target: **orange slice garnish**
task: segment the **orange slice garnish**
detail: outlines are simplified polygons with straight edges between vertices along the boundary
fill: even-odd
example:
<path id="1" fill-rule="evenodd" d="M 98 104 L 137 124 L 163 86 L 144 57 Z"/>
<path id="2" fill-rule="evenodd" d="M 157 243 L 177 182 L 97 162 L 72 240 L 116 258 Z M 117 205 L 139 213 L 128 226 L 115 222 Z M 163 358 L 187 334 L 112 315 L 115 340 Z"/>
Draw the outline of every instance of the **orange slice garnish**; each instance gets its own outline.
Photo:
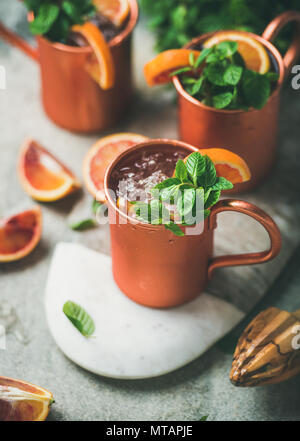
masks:
<path id="1" fill-rule="evenodd" d="M 72 31 L 81 34 L 87 41 L 93 50 L 93 55 L 91 56 L 89 61 L 86 65 L 87 70 L 92 77 L 104 91 L 113 87 L 115 82 L 115 72 L 114 63 L 110 49 L 101 31 L 93 23 L 87 22 L 82 25 L 75 25 L 72 27 Z"/>
<path id="2" fill-rule="evenodd" d="M 206 48 L 209 48 L 223 41 L 236 41 L 238 44 L 238 51 L 243 58 L 245 62 L 247 68 L 263 74 L 269 71 L 270 67 L 270 59 L 268 54 L 264 46 L 258 41 L 242 32 L 234 31 L 220 31 L 222 32 L 217 32 L 214 36 L 205 41 L 203 46 Z"/>
<path id="3" fill-rule="evenodd" d="M 128 133 L 122 133 L 113 135 L 102 138 L 95 143 L 91 148 L 84 159 L 83 170 L 84 182 L 89 192 L 100 202 L 105 202 L 104 185 L 104 179 L 107 168 L 118 155 L 131 147 L 148 139 L 144 136 L 138 134 Z"/>
<path id="4" fill-rule="evenodd" d="M 120 27 L 128 16 L 130 9 L 128 0 L 93 0 L 93 2 L 99 12 L 111 21 L 115 26 Z"/>
<path id="5" fill-rule="evenodd" d="M 53 395 L 45 389 L 26 382 L 5 377 L 0 377 L 0 421 L 44 421 L 48 415 L 50 407 L 53 401 Z"/>
<path id="6" fill-rule="evenodd" d="M 79 188 L 80 184 L 71 171 L 47 150 L 32 139 L 28 139 L 21 148 L 18 166 L 19 177 L 24 190 L 35 200 L 46 202 L 50 202 L 58 200 L 68 195 Z"/>
<path id="7" fill-rule="evenodd" d="M 213 162 L 216 167 L 217 175 L 224 177 L 234 184 L 236 184 L 248 181 L 251 179 L 251 173 L 248 166 L 244 160 L 238 155 L 226 149 L 218 148 L 211 148 L 209 149 L 201 149 L 199 150 L 202 155 L 207 155 Z"/>
<path id="8" fill-rule="evenodd" d="M 144 66 L 144 74 L 147 82 L 149 86 L 153 86 L 167 83 L 172 81 L 170 74 L 179 69 L 189 66 L 190 53 L 194 53 L 196 59 L 200 54 L 201 52 L 187 49 L 173 49 L 162 52 Z"/>
<path id="9" fill-rule="evenodd" d="M 0 219 L 0 262 L 10 262 L 19 260 L 32 252 L 40 240 L 42 231 L 42 215 L 39 206 L 32 209 L 7 218 Z M 0 392 L 1 390 L 1 382 L 0 384 Z"/>
<path id="10" fill-rule="evenodd" d="M 207 149 L 198 149 L 202 156 L 206 155 L 212 160 L 215 166 L 217 172 L 217 176 L 226 178 L 233 184 L 237 184 L 245 182 L 251 180 L 251 173 L 245 161 L 238 155 L 226 149 L 218 148 L 211 148 Z M 185 162 L 190 155 L 185 158 Z"/>

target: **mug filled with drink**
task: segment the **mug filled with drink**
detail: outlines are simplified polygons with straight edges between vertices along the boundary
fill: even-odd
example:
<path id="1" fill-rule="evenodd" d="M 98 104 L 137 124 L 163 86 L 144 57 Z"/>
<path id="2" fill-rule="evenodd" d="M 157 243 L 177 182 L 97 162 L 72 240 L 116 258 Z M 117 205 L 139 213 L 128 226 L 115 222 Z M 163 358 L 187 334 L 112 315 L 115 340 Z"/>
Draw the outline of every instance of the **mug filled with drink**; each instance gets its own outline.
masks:
<path id="1" fill-rule="evenodd" d="M 259 208 L 247 202 L 231 199 L 220 200 L 221 191 L 232 189 L 235 176 L 228 171 L 223 162 L 217 160 L 217 152 L 220 158 L 232 153 L 222 149 L 209 156 L 209 150 L 200 151 L 191 145 L 179 141 L 167 140 L 150 140 L 131 147 L 116 158 L 107 170 L 104 184 L 109 214 L 112 260 L 114 278 L 120 289 L 131 299 L 146 306 L 161 308 L 177 306 L 193 299 L 201 293 L 216 268 L 228 266 L 255 264 L 266 262 L 272 259 L 279 253 L 281 244 L 280 232 L 272 219 Z M 217 214 L 223 211 L 236 211 L 249 215 L 263 225 L 269 235 L 271 243 L 270 249 L 263 252 L 232 256 L 213 257 L 213 240 L 214 232 L 217 227 Z M 235 155 L 242 173 L 246 176 L 248 172 L 247 164 Z"/>
<path id="2" fill-rule="evenodd" d="M 136 0 L 85 0 L 75 5 L 71 11 L 64 7 L 64 2 L 60 5 L 53 4 L 44 6 L 52 9 L 38 15 L 41 10 L 40 1 L 36 2 L 39 9 L 31 11 L 33 2 L 27 2 L 30 10 L 28 17 L 30 29 L 36 36 L 37 48 L 32 47 L 27 43 L 0 23 L 0 36 L 23 51 L 40 64 L 42 101 L 46 114 L 58 125 L 73 132 L 94 132 L 106 129 L 118 121 L 129 104 L 132 96 L 131 45 L 131 37 L 138 18 L 138 5 Z"/>
<path id="3" fill-rule="evenodd" d="M 251 181 L 236 185 L 233 192 L 245 191 L 254 188 L 268 175 L 274 164 L 277 140 L 280 93 L 284 80 L 288 75 L 293 64 L 300 55 L 300 13 L 292 11 L 287 11 L 273 20 L 267 27 L 261 36 L 243 31 L 229 30 L 208 33 L 194 39 L 182 49 L 169 50 L 162 53 L 145 65 L 145 77 L 150 86 L 167 83 L 173 81 L 178 97 L 178 127 L 180 139 L 200 148 L 221 148 L 225 145 L 228 149 L 244 158 L 250 169 L 252 176 Z M 284 26 L 291 22 L 295 24 L 295 37 L 283 58 L 272 42 Z"/>

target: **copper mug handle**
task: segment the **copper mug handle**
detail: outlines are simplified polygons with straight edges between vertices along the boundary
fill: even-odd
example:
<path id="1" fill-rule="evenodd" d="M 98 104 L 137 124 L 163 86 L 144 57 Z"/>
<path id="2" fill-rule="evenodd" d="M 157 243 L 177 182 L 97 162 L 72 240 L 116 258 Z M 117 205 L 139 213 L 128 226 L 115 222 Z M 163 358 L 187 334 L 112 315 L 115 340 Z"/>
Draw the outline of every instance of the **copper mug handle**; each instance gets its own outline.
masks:
<path id="1" fill-rule="evenodd" d="M 272 20 L 266 28 L 262 35 L 263 38 L 271 42 L 272 42 L 282 29 L 285 25 L 291 22 L 295 22 L 296 27 L 293 40 L 285 55 L 283 59 L 286 71 L 286 75 L 289 74 L 291 68 L 294 63 L 300 55 L 300 13 L 296 11 L 286 11 Z"/>
<path id="2" fill-rule="evenodd" d="M 30 45 L 23 39 L 19 36 L 7 28 L 0 22 L 0 37 L 7 41 L 10 44 L 18 48 L 31 58 L 36 61 L 38 61 L 39 57 L 37 49 L 36 49 Z"/>
<path id="3" fill-rule="evenodd" d="M 257 220 L 266 230 L 270 238 L 271 244 L 269 249 L 265 251 L 236 255 L 228 255 L 214 258 L 210 264 L 208 270 L 208 277 L 211 278 L 213 272 L 216 268 L 232 266 L 249 265 L 263 263 L 271 260 L 277 256 L 281 248 L 281 235 L 277 226 L 270 216 L 266 214 L 263 210 L 252 204 L 244 201 L 231 199 L 220 200 L 211 210 L 210 223 L 211 228 L 216 225 L 216 217 L 218 213 L 226 211 L 233 211 L 243 213 Z"/>

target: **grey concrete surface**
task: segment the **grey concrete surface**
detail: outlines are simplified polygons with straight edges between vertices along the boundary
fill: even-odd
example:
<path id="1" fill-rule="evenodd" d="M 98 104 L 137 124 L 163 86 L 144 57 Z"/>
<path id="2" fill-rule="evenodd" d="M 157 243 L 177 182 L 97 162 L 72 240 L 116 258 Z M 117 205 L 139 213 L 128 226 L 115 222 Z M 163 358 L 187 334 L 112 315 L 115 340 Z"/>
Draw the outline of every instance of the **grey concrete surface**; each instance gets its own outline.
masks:
<path id="1" fill-rule="evenodd" d="M 43 204 L 44 224 L 43 240 L 33 254 L 21 262 L 0 266 L 0 306 L 12 307 L 18 318 L 12 320 L 7 337 L 7 350 L 0 350 L 0 374 L 23 379 L 45 387 L 52 391 L 56 401 L 49 416 L 49 420 L 199 420 L 202 415 L 209 415 L 209 420 L 225 421 L 256 420 L 300 420 L 300 376 L 280 385 L 250 389 L 238 389 L 231 385 L 228 378 L 234 346 L 241 331 L 250 320 L 250 316 L 234 331 L 195 362 L 169 375 L 155 379 L 138 381 L 120 381 L 97 377 L 81 369 L 64 357 L 51 338 L 45 320 L 43 304 L 44 289 L 49 265 L 55 243 L 61 240 L 81 241 L 80 235 L 71 231 L 68 226 L 67 216 L 77 200 L 76 196 L 58 204 Z M 7 90 L 0 93 L 0 215 L 6 215 L 32 205 L 32 201 L 21 189 L 16 173 L 16 160 L 19 147 L 26 136 L 33 136 L 41 141 L 63 160 L 80 176 L 83 156 L 96 137 L 92 136 L 83 138 L 66 132 L 54 126 L 44 115 L 39 99 L 39 79 L 37 66 L 18 51 L 0 42 L 0 64 L 5 66 L 7 74 Z M 256 307 L 255 312 L 273 304 L 291 311 L 300 307 L 300 249 L 298 249 L 263 301 Z M 152 135 L 176 136 L 174 124 L 164 123 L 164 115 L 175 114 L 175 106 L 170 105 L 169 96 L 149 105 L 146 94 L 143 103 L 137 98 L 137 112 L 143 112 L 148 124 L 135 126 L 135 112 L 128 116 L 118 129 L 136 130 L 142 133 L 153 123 Z M 287 84 L 281 116 L 281 137 L 300 134 L 299 113 L 292 118 L 288 110 L 291 102 L 299 111 L 300 92 L 292 91 Z M 21 4 L 15 0 L 0 3 L 0 19 L 26 37 L 30 38 L 27 30 L 25 13 Z M 147 60 L 147 49 L 152 43 L 147 41 L 143 46 L 143 55 Z M 141 23 L 138 36 L 140 41 L 144 31 Z M 136 35 L 135 44 L 139 43 Z"/>

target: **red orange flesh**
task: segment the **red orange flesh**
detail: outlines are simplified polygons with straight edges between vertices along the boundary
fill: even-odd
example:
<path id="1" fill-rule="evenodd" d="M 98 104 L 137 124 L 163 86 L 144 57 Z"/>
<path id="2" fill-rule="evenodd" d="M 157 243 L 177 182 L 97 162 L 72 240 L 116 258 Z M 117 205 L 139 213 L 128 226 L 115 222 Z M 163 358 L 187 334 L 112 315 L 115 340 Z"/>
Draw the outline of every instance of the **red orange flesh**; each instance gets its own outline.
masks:
<path id="1" fill-rule="evenodd" d="M 33 250 L 37 245 L 41 237 L 42 229 L 42 215 L 39 207 L 34 208 L 4 219 L 0 219 L 0 262 L 9 262 L 18 260 L 26 256 L 33 251 Z"/>
<path id="2" fill-rule="evenodd" d="M 80 183 L 69 169 L 52 154 L 33 139 L 27 139 L 21 149 L 19 159 L 18 170 L 21 183 L 25 191 L 33 198 L 39 201 L 55 201 L 64 197 L 76 190 L 80 187 Z"/>
<path id="3" fill-rule="evenodd" d="M 122 133 L 113 135 L 102 138 L 93 145 L 85 157 L 83 168 L 84 181 L 89 192 L 100 202 L 105 202 L 104 185 L 104 179 L 106 171 L 108 167 L 120 153 L 139 143 L 146 141 L 148 138 L 142 135 L 130 133 Z"/>
<path id="4" fill-rule="evenodd" d="M 49 413 L 50 406 L 53 401 L 53 395 L 47 390 L 24 381 L 4 377 L 0 377 L 0 421 L 44 421 Z"/>

